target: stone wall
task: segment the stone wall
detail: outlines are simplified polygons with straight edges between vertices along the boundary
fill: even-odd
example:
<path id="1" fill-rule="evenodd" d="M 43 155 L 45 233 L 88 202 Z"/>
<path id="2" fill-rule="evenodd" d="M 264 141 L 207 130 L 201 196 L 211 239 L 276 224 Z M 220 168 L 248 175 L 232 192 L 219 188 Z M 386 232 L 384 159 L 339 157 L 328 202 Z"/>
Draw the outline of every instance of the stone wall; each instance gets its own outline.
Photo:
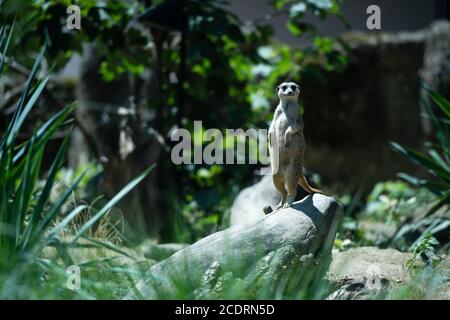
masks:
<path id="1" fill-rule="evenodd" d="M 306 74 L 302 75 L 303 94 L 301 98 L 305 108 L 305 133 L 307 144 L 305 164 L 307 168 L 320 174 L 324 185 L 333 185 L 332 189 L 341 190 L 354 179 L 358 182 L 364 181 L 362 187 L 370 188 L 372 183 L 384 179 L 392 179 L 398 171 L 417 171 L 417 168 L 389 149 L 388 141 L 394 141 L 419 149 L 424 143 L 424 128 L 421 117 L 421 90 L 417 79 L 420 78 L 449 95 L 449 68 L 445 69 L 446 76 L 440 75 L 439 85 L 432 80 L 437 71 L 430 57 L 439 57 L 440 66 L 448 65 L 450 60 L 447 47 L 450 42 L 449 21 L 434 22 L 428 29 L 415 32 L 385 33 L 350 33 L 343 36 L 349 48 L 349 64 L 342 73 L 335 72 L 323 73 L 320 78 Z M 439 45 L 429 39 L 439 39 Z M 439 67 L 441 73 L 445 70 Z"/>

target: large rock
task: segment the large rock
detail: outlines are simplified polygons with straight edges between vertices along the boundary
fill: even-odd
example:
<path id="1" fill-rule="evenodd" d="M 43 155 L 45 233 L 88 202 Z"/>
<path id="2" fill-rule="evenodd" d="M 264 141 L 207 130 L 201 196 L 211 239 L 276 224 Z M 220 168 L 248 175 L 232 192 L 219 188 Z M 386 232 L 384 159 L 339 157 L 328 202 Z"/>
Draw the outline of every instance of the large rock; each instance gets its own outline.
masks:
<path id="1" fill-rule="evenodd" d="M 319 194 L 314 194 L 294 203 L 292 208 L 282 209 L 266 216 L 251 225 L 237 225 L 211 235 L 176 253 L 169 258 L 151 267 L 146 274 L 146 278 L 138 284 L 137 289 L 129 293 L 128 298 L 144 298 L 148 299 L 186 297 L 196 298 L 209 297 L 220 297 L 226 288 L 237 284 L 252 297 L 261 297 L 277 289 L 285 276 L 289 274 L 297 276 L 295 290 L 300 286 L 306 288 L 312 281 L 316 281 L 328 266 L 331 254 L 331 250 L 342 213 L 341 206 L 333 198 Z M 301 280 L 298 276 L 302 274 L 306 275 Z"/>
<path id="2" fill-rule="evenodd" d="M 329 295 L 328 299 L 355 299 L 384 298 L 388 293 L 390 287 L 404 283 L 410 280 L 410 274 L 406 270 L 405 265 L 407 260 L 411 257 L 411 253 L 403 253 L 393 249 L 380 249 L 376 247 L 360 247 L 337 253 L 333 255 L 333 261 L 330 266 L 327 276 L 337 289 Z"/>
<path id="3" fill-rule="evenodd" d="M 393 249 L 380 249 L 376 247 L 361 247 L 333 254 L 333 260 L 328 271 L 326 278 L 330 281 L 332 289 L 327 299 L 345 300 L 376 299 L 450 299 L 450 281 L 448 277 L 450 270 L 450 259 L 449 255 L 443 255 L 439 264 L 433 268 L 426 268 L 422 262 L 414 261 L 415 271 L 407 270 L 406 265 L 412 254 L 403 252 Z"/>
<path id="4" fill-rule="evenodd" d="M 241 191 L 235 199 L 231 208 L 230 219 L 230 225 L 245 224 L 251 224 L 265 217 L 265 214 L 263 210 L 265 206 L 271 206 L 273 209 L 280 200 L 280 196 L 273 183 L 272 176 L 264 176 L 260 181 L 255 184 L 248 187 Z M 297 201 L 305 197 L 308 193 L 298 186 L 296 199 Z"/>
<path id="5" fill-rule="evenodd" d="M 273 207 L 280 201 L 280 197 L 274 186 L 272 179 L 272 176 L 264 176 L 259 182 L 242 190 L 235 199 L 231 208 L 230 225 L 243 224 L 250 224 L 262 219 L 265 215 L 262 209 L 269 204 Z"/>

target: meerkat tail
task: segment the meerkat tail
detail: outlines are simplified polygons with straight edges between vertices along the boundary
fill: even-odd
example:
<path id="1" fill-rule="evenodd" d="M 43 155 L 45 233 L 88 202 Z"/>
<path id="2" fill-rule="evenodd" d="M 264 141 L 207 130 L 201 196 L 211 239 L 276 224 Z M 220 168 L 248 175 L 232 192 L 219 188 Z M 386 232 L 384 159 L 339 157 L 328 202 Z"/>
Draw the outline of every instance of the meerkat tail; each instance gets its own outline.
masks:
<path id="1" fill-rule="evenodd" d="M 310 193 L 324 193 L 321 190 L 317 189 L 314 188 L 309 185 L 306 179 L 302 174 L 298 182 L 301 187 L 306 191 Z"/>

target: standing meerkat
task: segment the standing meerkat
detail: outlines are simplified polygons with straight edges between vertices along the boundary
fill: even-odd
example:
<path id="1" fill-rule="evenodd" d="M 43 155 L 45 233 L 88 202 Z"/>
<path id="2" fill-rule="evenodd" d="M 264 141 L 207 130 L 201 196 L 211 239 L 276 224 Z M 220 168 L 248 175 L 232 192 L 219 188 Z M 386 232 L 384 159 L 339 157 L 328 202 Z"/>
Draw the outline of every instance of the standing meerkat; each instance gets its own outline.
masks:
<path id="1" fill-rule="evenodd" d="M 276 209 L 292 206 L 296 196 L 298 184 L 309 193 L 321 193 L 321 191 L 310 186 L 305 178 L 303 174 L 303 157 L 305 146 L 305 140 L 303 132 L 303 120 L 299 108 L 298 98 L 300 91 L 300 87 L 296 84 L 292 82 L 284 82 L 276 88 L 277 93 L 280 100 L 278 105 L 275 111 L 273 120 L 270 126 L 268 136 L 270 157 L 273 180 L 275 186 L 281 196 L 281 200 Z"/>

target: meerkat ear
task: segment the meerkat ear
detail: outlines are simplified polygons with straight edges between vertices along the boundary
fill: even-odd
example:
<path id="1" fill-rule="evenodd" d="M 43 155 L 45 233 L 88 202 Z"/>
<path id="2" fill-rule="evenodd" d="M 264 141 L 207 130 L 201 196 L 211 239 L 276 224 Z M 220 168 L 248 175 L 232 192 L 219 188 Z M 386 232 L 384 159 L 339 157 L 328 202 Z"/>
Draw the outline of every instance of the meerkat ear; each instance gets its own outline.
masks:
<path id="1" fill-rule="evenodd" d="M 276 89 L 277 94 L 280 88 L 280 86 L 277 86 Z"/>

